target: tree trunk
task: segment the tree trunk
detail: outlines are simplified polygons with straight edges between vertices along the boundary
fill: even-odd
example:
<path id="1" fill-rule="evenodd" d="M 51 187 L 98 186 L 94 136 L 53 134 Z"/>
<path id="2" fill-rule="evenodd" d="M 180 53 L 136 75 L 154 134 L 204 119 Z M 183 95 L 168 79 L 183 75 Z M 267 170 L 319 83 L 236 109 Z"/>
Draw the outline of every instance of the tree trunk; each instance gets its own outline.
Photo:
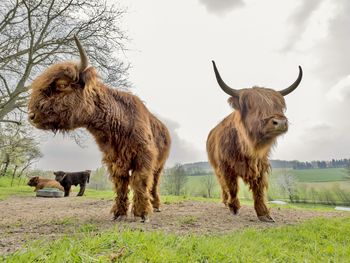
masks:
<path id="1" fill-rule="evenodd" d="M 16 171 L 18 166 L 16 165 L 13 172 L 12 176 L 11 185 L 12 188 L 13 184 L 13 183 L 15 176 Z"/>
<path id="2" fill-rule="evenodd" d="M 9 165 L 10 163 L 9 153 L 8 155 L 6 152 L 6 155 L 5 166 L 0 175 L 1 176 L 5 176 Z"/>

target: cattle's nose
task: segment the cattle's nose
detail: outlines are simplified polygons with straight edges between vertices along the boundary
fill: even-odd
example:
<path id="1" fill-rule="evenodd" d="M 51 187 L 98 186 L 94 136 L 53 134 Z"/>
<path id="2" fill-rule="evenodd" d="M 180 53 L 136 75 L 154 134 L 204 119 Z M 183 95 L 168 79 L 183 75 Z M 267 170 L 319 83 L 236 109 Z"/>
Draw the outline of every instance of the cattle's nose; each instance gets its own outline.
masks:
<path id="1" fill-rule="evenodd" d="M 28 117 L 30 120 L 34 120 L 35 116 L 35 113 L 30 113 L 29 112 Z"/>
<path id="2" fill-rule="evenodd" d="M 272 118 L 272 123 L 276 129 L 286 129 L 287 127 L 287 120 L 285 119 L 278 119 L 274 118 L 273 120 Z"/>

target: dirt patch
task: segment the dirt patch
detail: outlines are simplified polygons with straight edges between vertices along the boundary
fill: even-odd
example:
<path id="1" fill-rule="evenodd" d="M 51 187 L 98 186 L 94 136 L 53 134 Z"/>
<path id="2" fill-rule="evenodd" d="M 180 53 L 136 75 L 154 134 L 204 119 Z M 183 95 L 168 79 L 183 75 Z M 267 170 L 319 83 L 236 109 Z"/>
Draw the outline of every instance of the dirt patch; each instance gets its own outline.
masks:
<path id="1" fill-rule="evenodd" d="M 162 212 L 153 214 L 149 223 L 140 223 L 138 218 L 129 217 L 126 222 L 117 222 L 111 221 L 110 209 L 112 205 L 112 200 L 80 198 L 75 197 L 57 198 L 15 197 L 0 202 L 0 254 L 10 253 L 22 247 L 27 241 L 41 238 L 54 239 L 66 234 L 78 233 L 90 231 L 99 231 L 113 227 L 117 225 L 121 228 L 141 229 L 147 231 L 154 230 L 180 234 L 194 233 L 201 234 L 222 234 L 249 227 L 262 228 L 296 224 L 314 217 L 326 217 L 345 216 L 346 212 L 329 212 L 272 208 L 271 212 L 277 223 L 262 223 L 256 217 L 253 206 L 243 206 L 238 216 L 231 215 L 228 209 L 219 203 L 187 201 L 182 203 L 163 205 Z"/>

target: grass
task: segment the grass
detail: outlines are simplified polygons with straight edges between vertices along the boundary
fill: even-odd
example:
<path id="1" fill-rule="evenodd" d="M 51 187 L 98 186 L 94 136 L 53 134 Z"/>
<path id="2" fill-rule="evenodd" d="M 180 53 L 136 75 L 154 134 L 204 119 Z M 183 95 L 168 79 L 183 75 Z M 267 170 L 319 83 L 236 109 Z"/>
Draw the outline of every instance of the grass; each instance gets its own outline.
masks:
<path id="1" fill-rule="evenodd" d="M 88 187 L 85 191 L 84 196 L 86 196 L 88 198 L 106 199 L 113 199 L 115 196 L 115 194 L 113 190 L 102 190 L 88 189 Z"/>
<path id="2" fill-rule="evenodd" d="M 34 189 L 26 185 L 26 181 L 24 179 L 20 180 L 16 177 L 13 182 L 13 186 L 11 188 L 11 178 L 6 176 L 0 178 L 0 201 L 5 199 L 11 196 L 27 196 L 34 195 L 33 192 Z"/>
<path id="3" fill-rule="evenodd" d="M 288 169 L 287 172 L 292 174 L 296 176 L 297 180 L 300 182 L 307 182 L 311 183 L 322 182 L 326 182 L 345 181 L 345 179 L 346 173 L 345 173 L 343 168 L 327 168 L 323 169 L 306 169 L 298 170 Z M 272 176 L 277 176 L 285 172 L 287 170 L 283 169 L 273 169 Z"/>
<path id="4" fill-rule="evenodd" d="M 26 248 L 1 259 L 7 262 L 91 262 L 348 262 L 350 255 L 350 218 L 334 218 L 332 219 L 315 219 L 297 226 L 290 226 L 260 230 L 254 229 L 248 229 L 241 231 L 237 231 L 227 235 L 183 235 L 167 234 L 160 232 L 147 232 L 127 230 L 123 231 L 116 229 L 99 233 L 84 231 L 78 235 L 68 236 L 52 242 L 41 241 L 28 244 Z"/>
<path id="5" fill-rule="evenodd" d="M 182 225 L 193 225 L 198 221 L 198 217 L 192 216 L 186 216 L 182 217 L 180 220 L 179 218 L 179 223 Z"/>
<path id="6" fill-rule="evenodd" d="M 28 243 L 24 248 L 8 256 L 0 256 L 0 262 L 347 262 L 350 257 L 350 217 L 347 218 L 315 219 L 296 226 L 288 226 L 259 230 L 251 228 L 222 235 L 196 235 L 190 234 L 184 235 L 168 234 L 161 232 L 146 232 L 135 230 L 121 230 L 117 228 L 108 231 L 100 232 L 97 225 L 91 224 L 78 225 L 75 232 L 57 240 L 41 240 Z M 25 183 L 14 182 L 14 186 L 10 187 L 10 178 L 0 178 L 0 201 L 13 195 L 20 196 L 34 196 L 33 188 L 26 186 Z M 162 196 L 161 200 L 165 204 L 179 203 L 189 201 L 212 202 L 220 202 L 220 198 L 212 198 L 181 196 Z M 331 210 L 333 206 L 303 204 L 273 205 L 268 205 L 274 207 L 309 210 Z M 85 198 L 107 199 L 112 200 L 116 194 L 111 190 L 102 190 L 87 189 Z M 176 222 L 184 227 L 196 224 L 197 218 L 193 216 L 184 216 Z M 74 218 L 66 218 L 52 222 L 63 226 L 74 224 Z M 199 185 L 201 178 L 196 176 L 195 179 L 188 181 L 189 186 Z M 252 205 L 252 201 L 246 200 L 241 200 L 244 205 Z M 72 194 L 76 194 L 76 188 Z"/>
<path id="7" fill-rule="evenodd" d="M 349 180 L 347 181 L 343 181 L 325 182 L 304 182 L 299 184 L 309 189 L 313 188 L 316 189 L 327 189 L 332 190 L 336 187 L 338 187 L 343 190 L 348 191 L 350 192 L 350 182 Z"/>
<path id="8" fill-rule="evenodd" d="M 188 195 L 201 196 L 205 196 L 207 193 L 205 186 L 205 181 L 206 175 L 198 175 L 194 176 L 188 176 L 187 179 L 186 187 L 185 191 Z M 219 184 L 214 174 L 213 173 L 212 177 L 214 177 L 214 186 L 212 190 L 212 196 L 216 197 L 220 197 L 221 191 L 220 185 Z"/>
<path id="9" fill-rule="evenodd" d="M 322 211 L 334 211 L 334 206 L 330 205 L 322 204 L 317 204 L 299 203 L 287 203 L 286 205 L 270 204 L 268 204 L 269 207 L 273 207 L 283 209 L 292 209 L 303 210 Z M 253 203 L 251 200 L 250 204 L 253 205 Z"/>
<path id="10" fill-rule="evenodd" d="M 60 219 L 56 219 L 51 221 L 50 224 L 59 225 L 73 225 L 75 221 L 75 219 L 70 217 L 65 217 L 67 218 Z"/>

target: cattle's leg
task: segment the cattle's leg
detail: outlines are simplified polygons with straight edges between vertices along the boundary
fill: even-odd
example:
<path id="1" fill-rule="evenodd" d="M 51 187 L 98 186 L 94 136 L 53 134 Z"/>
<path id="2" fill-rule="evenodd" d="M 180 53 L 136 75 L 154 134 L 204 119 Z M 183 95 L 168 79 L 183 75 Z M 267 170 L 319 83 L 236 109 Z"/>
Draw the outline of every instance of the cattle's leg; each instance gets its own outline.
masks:
<path id="1" fill-rule="evenodd" d="M 267 204 L 266 197 L 266 192 L 268 184 L 268 181 L 267 176 L 264 172 L 257 180 L 251 181 L 249 182 L 250 186 L 251 189 L 253 193 L 254 203 L 254 207 L 259 220 L 266 222 L 275 222 L 275 221 L 270 215 L 269 210 L 267 207 L 266 202 Z"/>
<path id="2" fill-rule="evenodd" d="M 159 186 L 160 176 L 163 169 L 163 166 L 154 172 L 153 177 L 153 183 L 151 192 L 152 200 L 152 205 L 155 212 L 160 212 L 160 201 L 159 190 Z"/>
<path id="3" fill-rule="evenodd" d="M 240 202 L 238 198 L 239 185 L 238 178 L 237 176 L 234 176 L 234 174 L 230 174 L 225 177 L 225 178 L 227 189 L 227 192 L 223 193 L 227 195 L 227 193 L 228 192 L 227 205 L 232 213 L 235 215 L 237 215 L 241 206 L 240 207 Z"/>
<path id="4" fill-rule="evenodd" d="M 113 219 L 119 221 L 124 220 L 126 219 L 129 203 L 128 196 L 129 190 L 128 185 L 129 187 L 129 183 L 130 177 L 127 171 L 126 171 L 122 173 L 114 173 L 112 177 L 111 177 L 113 181 L 114 185 L 115 191 L 117 195 L 115 199 L 115 203 L 110 211 L 114 214 Z"/>
<path id="5" fill-rule="evenodd" d="M 78 192 L 77 196 L 83 196 L 83 195 L 85 191 L 86 186 L 86 182 L 79 184 L 80 188 L 79 192 Z"/>
<path id="6" fill-rule="evenodd" d="M 218 180 L 221 187 L 222 204 L 223 202 L 226 206 L 227 204 L 227 203 L 229 195 L 227 188 L 227 186 L 224 178 L 220 171 L 217 169 L 216 168 L 215 173 L 216 175 Z"/>
<path id="7" fill-rule="evenodd" d="M 140 168 L 140 170 L 134 170 L 131 179 L 131 187 L 134 193 L 133 198 L 133 210 L 134 216 L 138 216 L 141 217 L 141 222 L 148 222 L 149 220 L 148 216 L 152 213 L 152 207 L 150 195 L 151 190 L 152 186 L 152 176 L 153 178 L 152 169 L 148 170 L 144 168 Z"/>
<path id="8" fill-rule="evenodd" d="M 70 192 L 71 186 L 72 185 L 68 184 L 64 186 L 64 193 L 65 191 L 64 196 L 64 197 L 68 197 Z"/>

